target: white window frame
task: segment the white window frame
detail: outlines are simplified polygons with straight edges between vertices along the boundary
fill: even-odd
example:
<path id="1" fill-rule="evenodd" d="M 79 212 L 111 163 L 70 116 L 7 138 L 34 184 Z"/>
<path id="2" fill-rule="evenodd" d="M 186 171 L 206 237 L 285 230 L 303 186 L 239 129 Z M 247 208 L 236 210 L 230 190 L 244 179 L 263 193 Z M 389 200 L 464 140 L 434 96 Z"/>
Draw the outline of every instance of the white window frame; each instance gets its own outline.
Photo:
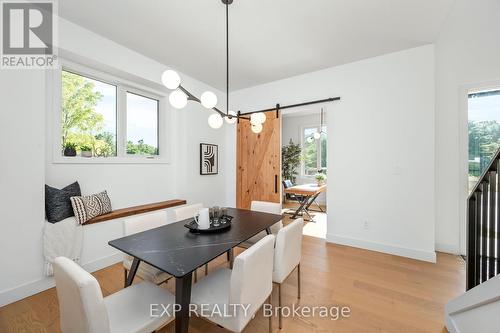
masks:
<path id="1" fill-rule="evenodd" d="M 48 71 L 47 79 L 48 95 L 48 107 L 53 113 L 50 129 L 52 133 L 52 144 L 53 163 L 60 164 L 157 164 L 169 164 L 172 146 L 169 133 L 171 129 L 171 113 L 167 103 L 168 95 L 164 92 L 136 83 L 66 60 L 60 59 L 61 65 L 59 69 Z M 62 142 L 61 131 L 61 101 L 62 83 L 61 76 L 63 70 L 116 86 L 117 99 L 116 104 L 116 148 L 117 156 L 107 157 L 97 157 L 87 158 L 78 156 L 72 157 L 62 156 L 61 151 Z M 126 153 L 127 135 L 127 92 L 158 100 L 158 143 L 159 155 L 135 155 Z"/>
<path id="2" fill-rule="evenodd" d="M 320 126 L 316 124 L 313 124 L 309 125 L 305 125 L 300 127 L 300 132 L 299 134 L 302 153 L 303 154 L 305 141 L 304 134 L 305 129 L 317 128 L 316 129 L 316 130 L 320 130 Z M 321 165 L 321 147 L 320 140 L 314 140 L 316 141 L 317 149 L 317 160 L 316 165 L 322 166 Z M 304 159 L 302 159 L 301 164 L 301 178 L 309 178 L 313 179 L 316 175 L 307 175 L 305 171 L 305 163 Z M 323 125 L 326 129 L 326 123 L 323 123 Z M 328 131 L 327 134 L 328 136 Z"/>

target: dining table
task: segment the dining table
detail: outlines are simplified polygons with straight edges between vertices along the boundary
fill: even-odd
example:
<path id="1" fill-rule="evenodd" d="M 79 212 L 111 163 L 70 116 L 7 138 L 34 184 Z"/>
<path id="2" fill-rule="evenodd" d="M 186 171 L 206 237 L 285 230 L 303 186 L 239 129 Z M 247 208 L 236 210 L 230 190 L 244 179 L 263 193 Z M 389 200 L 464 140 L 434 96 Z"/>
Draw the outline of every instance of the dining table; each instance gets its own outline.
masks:
<path id="1" fill-rule="evenodd" d="M 314 221 L 312 217 L 309 212 L 309 208 L 315 201 L 320 194 L 324 192 L 327 188 L 326 184 L 320 184 L 322 185 L 314 184 L 304 184 L 300 185 L 296 185 L 284 189 L 285 193 L 293 194 L 299 198 L 299 207 L 293 212 L 292 219 L 294 219 L 300 215 L 307 214 L 312 222 Z"/>
<path id="2" fill-rule="evenodd" d="M 175 303 L 181 307 L 175 313 L 175 333 L 188 333 L 189 321 L 189 306 L 191 298 L 192 276 L 194 271 L 220 256 L 231 251 L 243 242 L 264 231 L 270 234 L 270 227 L 283 219 L 282 215 L 272 214 L 236 208 L 227 208 L 227 215 L 232 216 L 231 226 L 222 232 L 214 233 L 194 233 L 184 226 L 192 219 L 171 223 L 159 227 L 110 241 L 109 245 L 133 257 L 133 262 L 126 278 L 125 287 L 131 286 L 140 263 L 144 262 L 175 277 Z"/>

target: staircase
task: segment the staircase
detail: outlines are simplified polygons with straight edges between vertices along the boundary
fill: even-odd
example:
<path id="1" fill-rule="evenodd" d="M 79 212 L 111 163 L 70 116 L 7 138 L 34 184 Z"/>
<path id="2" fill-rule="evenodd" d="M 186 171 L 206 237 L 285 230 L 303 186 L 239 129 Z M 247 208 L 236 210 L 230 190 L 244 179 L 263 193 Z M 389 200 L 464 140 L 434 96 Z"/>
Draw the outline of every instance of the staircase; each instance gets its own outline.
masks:
<path id="1" fill-rule="evenodd" d="M 490 163 L 481 176 L 468 198 L 467 205 L 468 209 L 467 220 L 467 283 L 466 288 L 469 290 L 492 278 L 500 273 L 499 257 L 500 245 L 500 239 L 499 235 L 500 227 L 500 195 L 497 194 L 500 187 L 500 148 L 494 155 Z"/>
<path id="2" fill-rule="evenodd" d="M 495 154 L 467 199 L 467 261 L 466 268 L 467 272 L 466 293 L 451 301 L 446 306 L 445 312 L 446 320 L 446 327 L 450 333 L 487 333 L 500 332 L 500 235 L 500 197 L 499 193 L 500 187 L 500 148 Z"/>

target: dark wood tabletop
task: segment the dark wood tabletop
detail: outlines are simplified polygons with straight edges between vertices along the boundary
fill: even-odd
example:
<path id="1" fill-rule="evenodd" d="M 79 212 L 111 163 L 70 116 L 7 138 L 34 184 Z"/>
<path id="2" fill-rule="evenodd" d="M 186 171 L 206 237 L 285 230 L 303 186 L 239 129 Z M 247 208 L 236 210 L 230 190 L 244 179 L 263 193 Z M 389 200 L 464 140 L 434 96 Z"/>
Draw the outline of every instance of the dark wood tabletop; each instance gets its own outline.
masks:
<path id="1" fill-rule="evenodd" d="M 141 260 L 161 270 L 170 274 L 176 278 L 176 303 L 181 305 L 181 311 L 176 312 L 175 327 L 176 333 L 184 333 L 188 331 L 189 321 L 188 306 L 189 308 L 193 271 L 232 249 L 250 238 L 263 231 L 270 233 L 269 228 L 282 219 L 282 215 L 272 214 L 240 209 L 228 208 L 228 215 L 233 216 L 230 228 L 223 232 L 211 234 L 196 234 L 191 232 L 184 226 L 190 219 L 165 225 L 161 227 L 149 230 L 110 241 L 109 245 L 135 258 L 126 281 L 126 287 L 131 285 Z"/>

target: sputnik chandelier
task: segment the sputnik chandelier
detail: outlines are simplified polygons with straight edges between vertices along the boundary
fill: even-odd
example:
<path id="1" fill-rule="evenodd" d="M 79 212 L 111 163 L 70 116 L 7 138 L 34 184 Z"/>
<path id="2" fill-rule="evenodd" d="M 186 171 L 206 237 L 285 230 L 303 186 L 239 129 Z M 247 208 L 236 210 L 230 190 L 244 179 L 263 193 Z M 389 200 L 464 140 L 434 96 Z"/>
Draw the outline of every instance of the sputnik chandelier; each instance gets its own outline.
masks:
<path id="1" fill-rule="evenodd" d="M 172 106 L 177 109 L 182 109 L 187 105 L 188 101 L 194 101 L 199 103 L 207 109 L 215 111 L 208 118 L 208 123 L 211 128 L 218 129 L 222 127 L 224 120 L 229 124 L 234 124 L 237 120 L 242 119 L 249 120 L 251 124 L 251 130 L 257 134 L 261 132 L 263 128 L 262 124 L 266 121 L 266 117 L 265 113 L 259 111 L 251 113 L 247 113 L 250 117 L 242 116 L 238 113 L 229 109 L 229 6 L 234 0 L 221 0 L 225 6 L 226 16 L 225 14 L 226 24 L 226 112 L 221 111 L 216 107 L 218 100 L 216 94 L 210 91 L 206 91 L 198 98 L 182 86 L 179 74 L 173 70 L 167 70 L 162 74 L 161 79 L 164 86 L 172 91 L 169 96 L 169 101 Z"/>

